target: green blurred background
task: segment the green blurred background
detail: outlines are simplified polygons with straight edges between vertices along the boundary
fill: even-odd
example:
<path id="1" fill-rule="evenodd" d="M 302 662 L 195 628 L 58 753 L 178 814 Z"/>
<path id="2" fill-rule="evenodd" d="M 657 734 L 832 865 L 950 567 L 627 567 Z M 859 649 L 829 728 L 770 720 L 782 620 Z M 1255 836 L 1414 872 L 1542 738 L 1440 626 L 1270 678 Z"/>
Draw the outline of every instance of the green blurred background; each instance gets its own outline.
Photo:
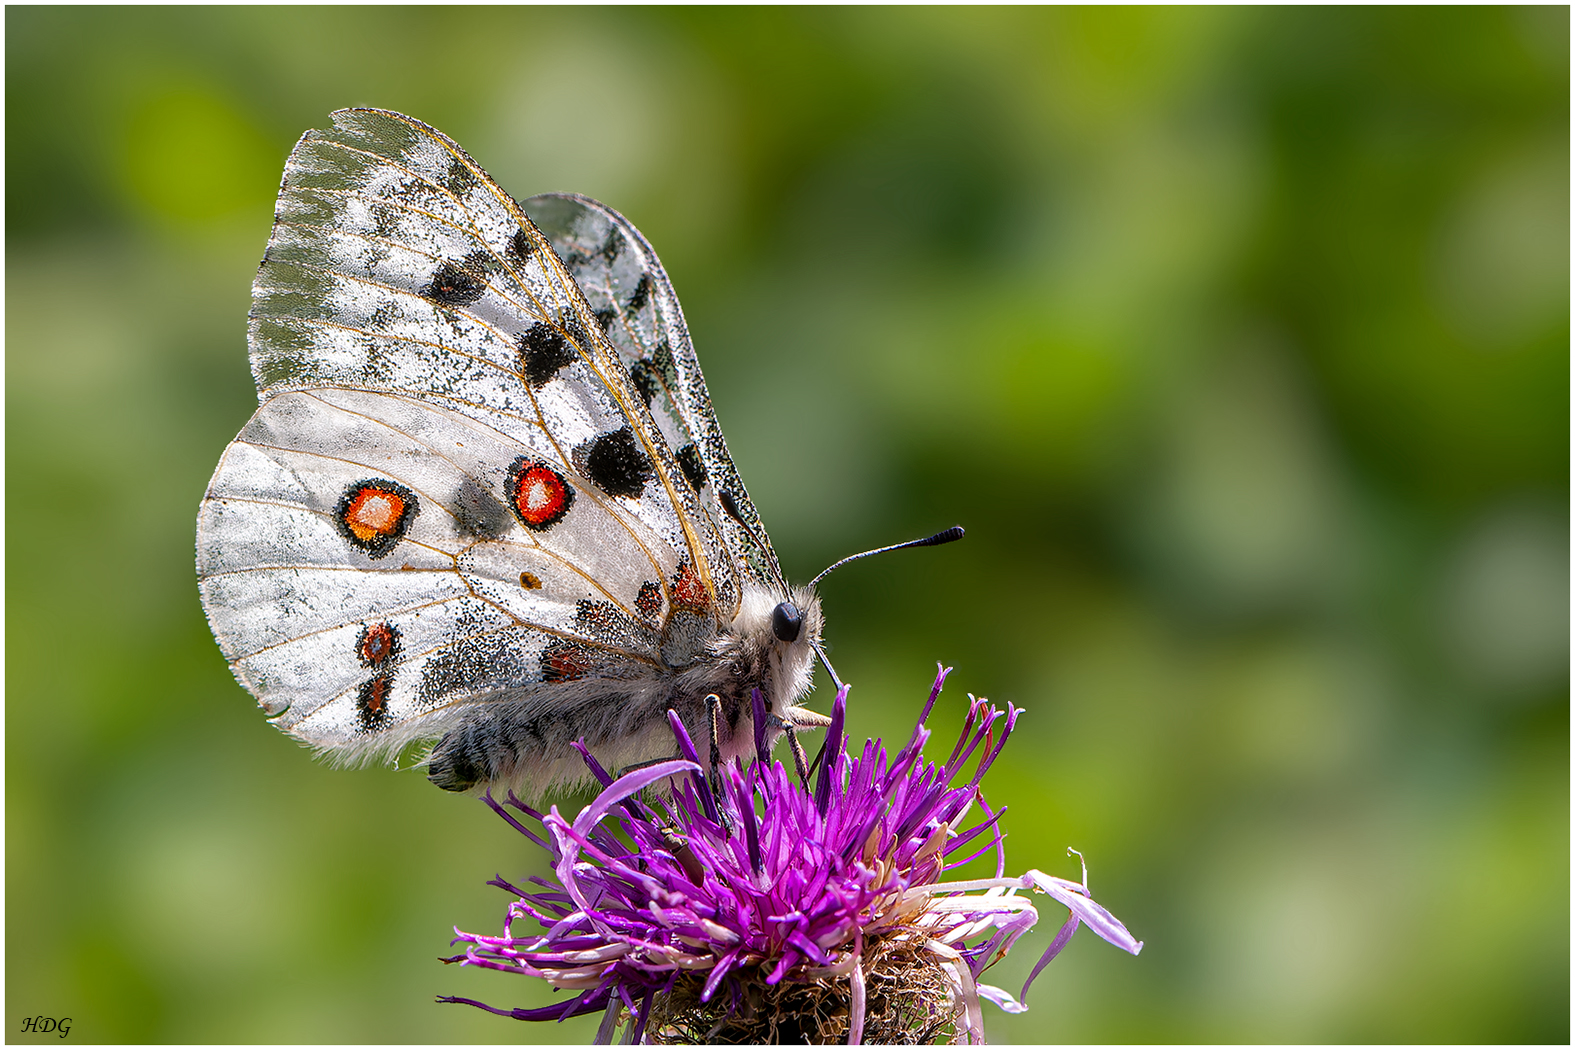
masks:
<path id="1" fill-rule="evenodd" d="M 938 729 L 949 732 L 967 690 L 1028 709 L 988 788 L 1010 813 L 1009 865 L 1074 875 L 1067 845 L 1086 851 L 1096 895 L 1148 943 L 1135 960 L 1083 934 L 1037 983 L 1026 1015 L 987 1014 L 994 1041 L 1569 1041 L 1569 29 L 1567 9 L 1070 10 L 12 9 L 6 9 L 7 400 L 6 1021 L 14 1041 L 23 1015 L 73 1016 L 72 1041 L 588 1041 L 595 1021 L 533 1026 L 431 1002 L 441 992 L 534 1006 L 548 997 L 519 979 L 440 966 L 450 928 L 496 931 L 507 899 L 483 880 L 538 863 L 524 843 L 476 802 L 444 795 L 415 773 L 330 771 L 264 723 L 210 640 L 194 587 L 192 522 L 210 470 L 254 406 L 244 322 L 284 157 L 300 133 L 343 105 L 395 107 L 449 132 L 514 195 L 579 190 L 625 211 L 659 249 L 684 303 L 723 427 L 791 576 L 802 580 L 839 555 L 963 522 L 964 544 L 863 562 L 827 582 L 828 637 L 852 693 L 855 734 L 901 734 L 940 658 L 957 666 Z M 991 979 L 1015 989 L 1059 920 L 1049 904 L 1039 931 Z"/>

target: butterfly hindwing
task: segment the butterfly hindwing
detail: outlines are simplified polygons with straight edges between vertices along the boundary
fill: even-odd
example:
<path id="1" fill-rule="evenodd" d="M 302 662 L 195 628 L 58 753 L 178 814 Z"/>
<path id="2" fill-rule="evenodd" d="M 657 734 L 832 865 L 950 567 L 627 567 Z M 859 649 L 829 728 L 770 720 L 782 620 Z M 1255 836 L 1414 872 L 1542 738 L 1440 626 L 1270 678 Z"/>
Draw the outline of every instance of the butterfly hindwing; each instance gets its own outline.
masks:
<path id="1" fill-rule="evenodd" d="M 206 600 L 223 646 L 243 683 L 277 709 L 281 726 L 321 746 L 382 749 L 401 740 L 365 736 L 495 693 L 575 680 L 592 670 L 626 677 L 655 662 L 660 639 L 637 607 L 642 585 L 651 575 L 676 573 L 680 558 L 634 522 L 621 521 L 590 500 L 575 508 L 578 525 L 549 548 L 488 493 L 506 484 L 511 444 L 465 417 L 415 400 L 357 391 L 329 389 L 281 394 L 267 401 L 226 453 L 205 500 L 199 552 Z M 365 652 L 363 634 L 375 624 L 390 633 L 381 655 Z M 601 551 L 595 538 L 629 530 L 643 541 Z M 368 714 L 368 682 L 382 691 Z M 369 442 L 368 426 L 384 431 Z"/>
<path id="2" fill-rule="evenodd" d="M 716 417 L 676 293 L 654 250 L 633 224 L 612 208 L 580 195 L 553 193 L 531 197 L 521 204 L 556 250 L 582 290 L 604 335 L 617 352 L 657 425 L 673 449 L 687 484 L 702 497 L 701 505 L 751 578 L 766 584 L 780 578 L 780 568 L 764 528 L 735 467 Z M 722 504 L 724 492 L 733 508 Z"/>

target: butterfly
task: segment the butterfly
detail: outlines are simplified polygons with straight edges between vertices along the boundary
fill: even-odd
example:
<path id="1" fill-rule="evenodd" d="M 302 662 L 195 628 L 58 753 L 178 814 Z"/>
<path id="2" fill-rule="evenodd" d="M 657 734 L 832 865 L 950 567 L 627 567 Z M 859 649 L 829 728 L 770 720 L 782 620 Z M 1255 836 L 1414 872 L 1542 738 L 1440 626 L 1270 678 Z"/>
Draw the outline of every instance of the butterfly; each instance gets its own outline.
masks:
<path id="1" fill-rule="evenodd" d="M 331 129 L 307 131 L 288 157 L 267 249 L 254 282 L 248 345 L 261 405 L 223 454 L 198 511 L 197 566 L 203 604 L 226 661 L 276 727 L 346 765 L 397 758 L 409 745 L 437 741 L 424 758 L 429 779 L 445 790 L 479 792 L 502 784 L 533 794 L 583 779 L 578 740 L 608 769 L 633 765 L 674 752 L 669 709 L 692 728 L 707 725 L 723 760 L 754 750 L 753 690 L 765 701 L 768 739 L 828 721 L 804 706 L 824 624 L 815 586 L 790 587 L 721 434 L 676 294 L 651 245 L 620 213 L 584 196 L 550 193 L 515 202 L 454 141 L 416 119 L 386 110 L 336 111 Z"/>

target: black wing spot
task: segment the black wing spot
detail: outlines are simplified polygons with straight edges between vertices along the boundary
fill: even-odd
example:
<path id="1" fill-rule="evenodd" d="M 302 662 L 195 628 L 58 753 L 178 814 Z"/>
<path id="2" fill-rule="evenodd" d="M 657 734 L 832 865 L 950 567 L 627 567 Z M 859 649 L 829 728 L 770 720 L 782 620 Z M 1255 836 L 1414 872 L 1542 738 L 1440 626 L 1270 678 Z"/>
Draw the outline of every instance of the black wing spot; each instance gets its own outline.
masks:
<path id="1" fill-rule="evenodd" d="M 655 396 L 658 386 L 657 378 L 649 359 L 641 359 L 632 364 L 629 370 L 630 378 L 645 404 L 649 408 Z"/>
<path id="2" fill-rule="evenodd" d="M 603 491 L 611 495 L 637 497 L 643 493 L 646 482 L 653 476 L 651 461 L 639 445 L 631 428 L 626 426 L 621 429 L 600 435 L 580 450 L 585 475 Z"/>
<path id="3" fill-rule="evenodd" d="M 483 285 L 472 276 L 450 264 L 444 263 L 434 274 L 429 284 L 420 291 L 423 296 L 440 304 L 452 306 L 468 305 L 479 299 L 484 291 Z"/>
<path id="4" fill-rule="evenodd" d="M 594 314 L 604 334 L 608 333 L 617 319 L 617 312 L 613 307 L 609 307 L 602 310 L 595 311 Z"/>
<path id="5" fill-rule="evenodd" d="M 519 337 L 521 370 L 531 387 L 540 387 L 553 378 L 560 369 L 579 359 L 579 354 L 567 341 L 561 331 L 547 323 L 537 323 Z"/>
<path id="6" fill-rule="evenodd" d="M 480 299 L 486 290 L 486 277 L 489 267 L 489 259 L 484 252 L 477 251 L 470 254 L 458 264 L 446 262 L 438 267 L 428 284 L 420 290 L 420 294 L 432 301 L 443 305 L 454 306 L 468 305 Z"/>
<path id="7" fill-rule="evenodd" d="M 685 477 L 696 494 L 700 493 L 708 482 L 708 472 L 695 444 L 691 443 L 684 446 L 677 452 L 676 457 Z"/>
<path id="8" fill-rule="evenodd" d="M 520 229 L 514 235 L 510 243 L 510 250 L 516 261 L 522 265 L 528 262 L 535 250 L 535 246 L 524 229 Z"/>
<path id="9" fill-rule="evenodd" d="M 457 527 L 462 535 L 482 539 L 495 539 L 503 534 L 509 526 L 510 518 L 507 509 L 474 479 L 467 477 L 458 488 L 452 502 Z"/>
<path id="10" fill-rule="evenodd" d="M 635 313 L 645 306 L 649 299 L 652 288 L 652 283 L 649 273 L 644 273 L 641 277 L 635 288 L 627 305 L 628 310 Z"/>
<path id="11" fill-rule="evenodd" d="M 463 196 L 478 185 L 478 181 L 470 169 L 457 158 L 452 158 L 450 164 L 446 183 L 448 189 L 456 195 Z"/>
<path id="12" fill-rule="evenodd" d="M 589 347 L 589 337 L 581 324 L 576 314 L 569 310 L 565 310 L 559 318 L 559 325 L 565 334 L 577 347 L 584 349 Z"/>
<path id="13" fill-rule="evenodd" d="M 654 368 L 663 375 L 672 375 L 676 368 L 674 357 L 671 348 L 664 335 L 661 341 L 652 353 L 651 360 Z"/>

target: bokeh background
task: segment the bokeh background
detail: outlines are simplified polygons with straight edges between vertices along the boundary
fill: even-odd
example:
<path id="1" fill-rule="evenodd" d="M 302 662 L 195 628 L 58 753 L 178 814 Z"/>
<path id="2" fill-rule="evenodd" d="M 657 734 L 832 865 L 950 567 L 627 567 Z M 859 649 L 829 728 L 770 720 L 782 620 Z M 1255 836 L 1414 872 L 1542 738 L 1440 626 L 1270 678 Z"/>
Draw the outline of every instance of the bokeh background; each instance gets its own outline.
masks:
<path id="1" fill-rule="evenodd" d="M 1038 982 L 1024 1016 L 987 1015 L 994 1041 L 1569 1041 L 1569 29 L 1567 9 L 1066 10 L 10 9 L 6 24 L 6 1026 L 34 1014 L 74 1017 L 73 1041 L 588 1041 L 595 1020 L 537 1027 L 431 1002 L 441 992 L 534 1006 L 549 996 L 519 979 L 440 966 L 450 929 L 497 930 L 507 899 L 483 880 L 539 861 L 478 803 L 441 794 L 414 772 L 328 770 L 266 724 L 220 660 L 196 599 L 192 535 L 197 503 L 220 452 L 254 408 L 243 324 L 284 158 L 299 134 L 345 104 L 399 108 L 453 135 L 517 197 L 555 188 L 593 194 L 627 213 L 659 249 L 682 297 L 725 432 L 791 576 L 803 580 L 840 554 L 965 523 L 965 543 L 860 563 L 827 581 L 829 640 L 852 693 L 855 734 L 904 734 L 939 658 L 957 667 L 938 729 L 955 727 L 966 690 L 1028 709 L 988 789 L 1010 812 L 1009 865 L 1074 875 L 1068 845 L 1088 855 L 1095 894 L 1148 943 L 1136 959 L 1083 934 Z M 1015 988 L 1059 919 L 1049 905 L 1040 930 L 992 979 Z"/>

